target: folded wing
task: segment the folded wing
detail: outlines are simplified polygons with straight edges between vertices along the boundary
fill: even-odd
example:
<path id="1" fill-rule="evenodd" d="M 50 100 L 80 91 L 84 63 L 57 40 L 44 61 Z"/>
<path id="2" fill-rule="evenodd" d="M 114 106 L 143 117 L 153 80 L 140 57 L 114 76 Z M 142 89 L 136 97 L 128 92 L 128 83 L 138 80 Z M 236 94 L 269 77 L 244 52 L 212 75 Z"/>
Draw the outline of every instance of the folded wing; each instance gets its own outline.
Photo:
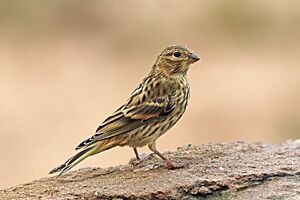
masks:
<path id="1" fill-rule="evenodd" d="M 170 114 L 175 108 L 172 102 L 171 96 L 166 96 L 149 99 L 143 102 L 139 103 L 134 103 L 126 104 L 121 107 L 116 111 L 101 124 L 96 130 L 96 134 L 84 141 L 75 148 L 80 149 L 94 144 L 98 141 L 106 139 L 123 134 L 125 134 L 146 124 L 154 120 L 160 120 L 164 118 Z M 131 99 L 127 102 L 141 102 L 137 99 Z M 131 98 L 142 98 L 139 96 L 134 96 Z"/>

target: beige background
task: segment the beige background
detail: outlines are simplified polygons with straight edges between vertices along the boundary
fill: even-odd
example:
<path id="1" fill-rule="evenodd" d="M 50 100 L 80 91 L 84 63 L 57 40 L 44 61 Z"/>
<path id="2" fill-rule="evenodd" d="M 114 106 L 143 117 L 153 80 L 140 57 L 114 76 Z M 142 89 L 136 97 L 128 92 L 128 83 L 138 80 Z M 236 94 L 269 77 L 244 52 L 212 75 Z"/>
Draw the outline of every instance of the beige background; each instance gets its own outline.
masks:
<path id="1" fill-rule="evenodd" d="M 158 146 L 161 151 L 171 150 L 181 145 L 189 143 L 195 144 L 239 140 L 250 142 L 261 142 L 278 143 L 290 139 L 300 138 L 300 2 L 296 1 L 186 1 L 67 1 L 50 0 L 46 1 L 1 1 L 0 6 L 0 152 L 1 159 L 0 172 L 0 188 L 6 187 L 41 177 L 46 176 L 49 171 L 72 155 L 77 144 L 93 134 L 98 125 L 113 111 L 122 104 L 144 76 L 148 73 L 156 57 L 165 46 L 172 44 L 183 44 L 194 50 L 202 59 L 190 68 L 189 78 L 192 89 L 191 101 L 186 114 L 178 124 L 158 141 Z M 88 159 L 75 168 L 90 166 L 103 167 L 127 163 L 134 153 L 128 148 L 116 148 Z M 146 148 L 141 152 L 149 152 Z"/>

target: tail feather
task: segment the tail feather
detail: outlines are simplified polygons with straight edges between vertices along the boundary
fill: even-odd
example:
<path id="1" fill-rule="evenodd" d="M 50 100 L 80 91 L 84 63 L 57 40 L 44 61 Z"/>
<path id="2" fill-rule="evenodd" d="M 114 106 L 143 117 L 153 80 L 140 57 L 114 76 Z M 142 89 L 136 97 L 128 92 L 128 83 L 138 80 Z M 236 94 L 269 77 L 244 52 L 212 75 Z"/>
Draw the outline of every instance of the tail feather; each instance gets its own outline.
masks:
<path id="1" fill-rule="evenodd" d="M 93 137 L 89 138 L 80 143 L 75 149 L 76 150 L 78 150 L 85 147 L 92 145 L 96 142 L 98 141 L 92 139 L 92 138 Z"/>
<path id="2" fill-rule="evenodd" d="M 48 173 L 50 174 L 54 174 L 52 173 L 60 172 L 59 176 L 63 174 L 72 168 L 80 162 L 89 156 L 93 155 L 94 154 L 96 149 L 98 149 L 94 146 L 87 148 L 74 155 L 74 156 L 69 159 L 63 164 L 55 168 Z"/>
<path id="3" fill-rule="evenodd" d="M 64 164 L 60 165 L 49 172 L 49 174 L 54 174 L 52 173 L 60 172 L 59 176 L 63 174 L 88 157 L 114 147 L 120 143 L 120 141 L 115 138 L 111 139 L 109 139 L 101 141 L 102 142 L 98 141 L 98 142 L 89 146 L 88 146 L 81 151 L 76 154 L 72 157 L 67 160 Z"/>

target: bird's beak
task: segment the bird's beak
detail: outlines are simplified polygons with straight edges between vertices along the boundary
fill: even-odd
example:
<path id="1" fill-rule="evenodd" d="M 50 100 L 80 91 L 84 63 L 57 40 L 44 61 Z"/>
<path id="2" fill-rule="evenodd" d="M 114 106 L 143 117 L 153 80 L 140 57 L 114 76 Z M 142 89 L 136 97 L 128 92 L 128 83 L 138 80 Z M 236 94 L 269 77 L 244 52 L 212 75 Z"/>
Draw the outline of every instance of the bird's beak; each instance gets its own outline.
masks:
<path id="1" fill-rule="evenodd" d="M 198 61 L 199 60 L 201 59 L 194 53 L 191 53 L 188 55 L 191 63 L 194 63 Z"/>

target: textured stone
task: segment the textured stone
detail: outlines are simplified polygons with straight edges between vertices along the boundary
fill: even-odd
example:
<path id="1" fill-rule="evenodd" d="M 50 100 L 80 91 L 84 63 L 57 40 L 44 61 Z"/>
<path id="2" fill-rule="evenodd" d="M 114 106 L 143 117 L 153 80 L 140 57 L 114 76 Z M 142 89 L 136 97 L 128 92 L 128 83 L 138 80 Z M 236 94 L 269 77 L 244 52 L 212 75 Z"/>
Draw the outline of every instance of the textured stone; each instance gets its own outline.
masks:
<path id="1" fill-rule="evenodd" d="M 6 189 L 0 191 L 0 199 L 200 199 L 204 197 L 212 199 L 300 199 L 300 141 L 289 141 L 280 145 L 260 144 L 249 144 L 242 142 L 223 143 L 202 145 L 185 145 L 172 152 L 165 153 L 165 156 L 176 162 L 182 163 L 188 165 L 185 168 L 176 170 L 168 170 L 163 167 L 163 162 L 159 159 L 155 157 L 149 159 L 136 166 L 126 165 L 111 167 L 106 169 L 98 168 L 86 168 L 71 172 L 61 177 L 48 177 L 37 180 Z"/>

